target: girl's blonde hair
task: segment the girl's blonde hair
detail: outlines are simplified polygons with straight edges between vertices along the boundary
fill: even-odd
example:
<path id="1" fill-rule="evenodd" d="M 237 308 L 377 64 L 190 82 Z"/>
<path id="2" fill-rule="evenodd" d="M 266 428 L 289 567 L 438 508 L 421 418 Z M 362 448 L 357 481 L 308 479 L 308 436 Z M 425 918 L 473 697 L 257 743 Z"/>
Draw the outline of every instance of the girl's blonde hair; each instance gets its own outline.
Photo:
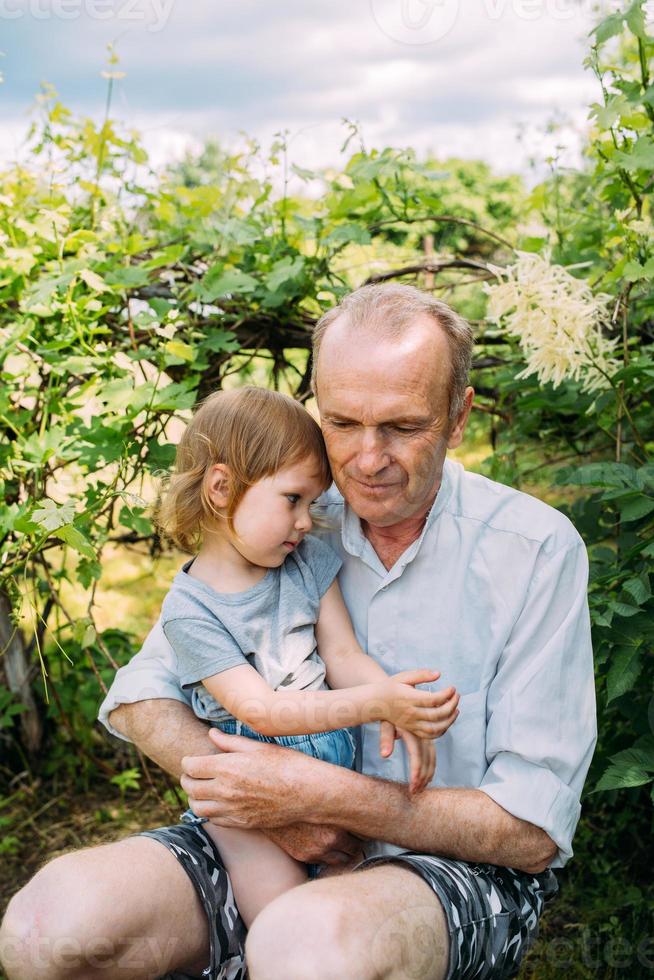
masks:
<path id="1" fill-rule="evenodd" d="M 203 401 L 185 431 L 177 448 L 175 470 L 168 480 L 157 508 L 156 521 L 162 532 L 184 551 L 194 553 L 201 542 L 202 531 L 214 527 L 221 518 L 209 498 L 207 485 L 212 466 L 221 463 L 230 469 L 229 498 L 225 517 L 232 532 L 234 514 L 247 489 L 261 479 L 308 458 L 314 458 L 326 489 L 331 482 L 331 471 L 320 427 L 308 412 L 290 397 L 268 389 L 246 387 L 236 390 L 215 392 Z"/>

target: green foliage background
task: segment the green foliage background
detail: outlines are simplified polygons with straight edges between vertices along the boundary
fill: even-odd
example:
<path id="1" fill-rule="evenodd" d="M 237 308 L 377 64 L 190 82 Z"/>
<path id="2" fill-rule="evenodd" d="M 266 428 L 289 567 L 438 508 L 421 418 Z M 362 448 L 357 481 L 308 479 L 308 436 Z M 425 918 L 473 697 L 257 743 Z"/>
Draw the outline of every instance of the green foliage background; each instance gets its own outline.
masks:
<path id="1" fill-rule="evenodd" d="M 110 118 L 112 78 L 103 122 L 73 116 L 49 88 L 39 96 L 28 161 L 0 173 L 0 569 L 0 735 L 7 783 L 20 771 L 83 788 L 102 773 L 125 793 L 139 784 L 133 757 L 107 743 L 93 724 L 103 689 L 138 645 L 118 607 L 111 626 L 98 623 L 96 600 L 110 557 L 131 548 L 156 558 L 163 550 L 147 515 L 159 475 L 172 463 L 179 421 L 206 392 L 253 377 L 308 399 L 310 331 L 318 316 L 355 285 L 394 278 L 432 288 L 470 318 L 476 329 L 475 383 L 479 396 L 471 434 L 477 446 L 489 448 L 480 469 L 492 477 L 540 495 L 569 513 L 589 547 L 600 737 L 579 842 L 583 860 L 594 862 L 606 881 L 632 874 L 631 890 L 594 892 L 583 861 L 571 872 L 572 894 L 594 909 L 600 932 L 617 933 L 606 908 L 630 908 L 634 934 L 642 935 L 654 906 L 638 868 L 642 847 L 651 849 L 654 754 L 653 611 L 654 529 L 654 238 L 652 216 L 654 157 L 654 41 L 646 29 L 642 3 L 638 0 L 600 22 L 590 40 L 587 67 L 598 79 L 583 167 L 567 172 L 552 164 L 550 177 L 528 193 L 518 177 L 497 177 L 481 162 L 418 160 L 411 149 L 366 150 L 356 126 L 348 126 L 342 170 L 311 172 L 291 162 L 285 133 L 266 154 L 254 141 L 236 154 L 209 143 L 203 154 L 159 175 L 152 173 L 138 138 Z M 521 251 L 542 254 L 612 298 L 609 332 L 618 340 L 619 369 L 592 395 L 571 379 L 556 387 L 524 374 L 525 356 L 517 339 L 487 319 L 485 285 Z M 575 976 L 601 975 L 578 957 Z"/>

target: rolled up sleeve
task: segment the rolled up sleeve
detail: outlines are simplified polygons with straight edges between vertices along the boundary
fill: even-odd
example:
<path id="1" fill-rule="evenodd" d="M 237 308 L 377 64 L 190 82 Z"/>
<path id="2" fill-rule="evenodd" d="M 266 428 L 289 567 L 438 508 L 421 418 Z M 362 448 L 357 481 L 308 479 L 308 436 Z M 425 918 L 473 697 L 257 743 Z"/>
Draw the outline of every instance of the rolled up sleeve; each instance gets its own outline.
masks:
<path id="1" fill-rule="evenodd" d="M 177 671 L 175 654 L 163 631 L 159 619 L 148 635 L 141 649 L 130 661 L 127 665 L 119 669 L 109 690 L 99 709 L 99 720 L 111 734 L 124 740 L 130 741 L 112 726 L 109 720 L 110 713 L 121 704 L 130 704 L 145 700 L 160 699 L 174 699 L 191 706 L 191 691 L 182 689 Z"/>
<path id="2" fill-rule="evenodd" d="M 580 798 L 597 737 L 593 663 L 587 597 L 588 561 L 581 539 L 543 559 L 532 580 L 524 606 L 501 656 L 495 677 L 488 691 L 486 750 L 489 767 L 479 788 L 510 813 L 543 829 L 559 848 L 553 866 L 561 868 L 572 855 L 572 839 L 581 813 Z"/>

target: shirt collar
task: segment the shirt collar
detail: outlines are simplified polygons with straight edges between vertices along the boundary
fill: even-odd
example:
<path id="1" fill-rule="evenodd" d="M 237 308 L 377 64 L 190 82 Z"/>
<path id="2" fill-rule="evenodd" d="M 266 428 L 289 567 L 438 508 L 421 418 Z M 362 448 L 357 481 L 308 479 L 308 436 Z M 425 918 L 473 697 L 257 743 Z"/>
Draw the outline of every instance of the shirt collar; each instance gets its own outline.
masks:
<path id="1" fill-rule="evenodd" d="M 444 508 L 451 494 L 452 488 L 452 469 L 456 464 L 446 458 L 444 462 L 441 483 L 434 502 L 427 515 L 424 527 L 418 539 L 409 546 L 397 564 L 403 567 L 416 556 L 427 531 L 433 524 Z M 371 552 L 376 560 L 376 564 L 381 564 L 370 543 L 363 533 L 360 519 L 345 500 L 344 502 L 341 532 L 343 548 L 350 554 L 356 557 L 363 558 L 369 557 L 367 553 Z"/>

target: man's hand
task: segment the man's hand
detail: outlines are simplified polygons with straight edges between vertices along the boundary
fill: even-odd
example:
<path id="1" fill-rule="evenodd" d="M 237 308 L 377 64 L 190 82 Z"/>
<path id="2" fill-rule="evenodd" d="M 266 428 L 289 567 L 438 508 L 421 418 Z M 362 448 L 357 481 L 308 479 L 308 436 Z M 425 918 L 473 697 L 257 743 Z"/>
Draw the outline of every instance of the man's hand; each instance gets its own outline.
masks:
<path id="1" fill-rule="evenodd" d="M 209 736 L 221 753 L 214 756 L 188 756 L 183 758 L 181 784 L 196 815 L 205 817 L 222 826 L 266 830 L 304 822 L 319 823 L 318 807 L 313 806 L 310 814 L 307 808 L 308 789 L 312 786 L 311 799 L 330 793 L 324 777 L 325 771 L 338 769 L 294 750 L 256 741 L 242 736 L 228 735 L 217 729 L 211 729 Z"/>
<path id="2" fill-rule="evenodd" d="M 315 863 L 324 864 L 337 868 L 346 868 L 363 859 L 362 840 L 343 830 L 333 826 L 300 823 L 289 826 L 265 830 L 267 836 L 293 858 L 304 863 Z"/>

